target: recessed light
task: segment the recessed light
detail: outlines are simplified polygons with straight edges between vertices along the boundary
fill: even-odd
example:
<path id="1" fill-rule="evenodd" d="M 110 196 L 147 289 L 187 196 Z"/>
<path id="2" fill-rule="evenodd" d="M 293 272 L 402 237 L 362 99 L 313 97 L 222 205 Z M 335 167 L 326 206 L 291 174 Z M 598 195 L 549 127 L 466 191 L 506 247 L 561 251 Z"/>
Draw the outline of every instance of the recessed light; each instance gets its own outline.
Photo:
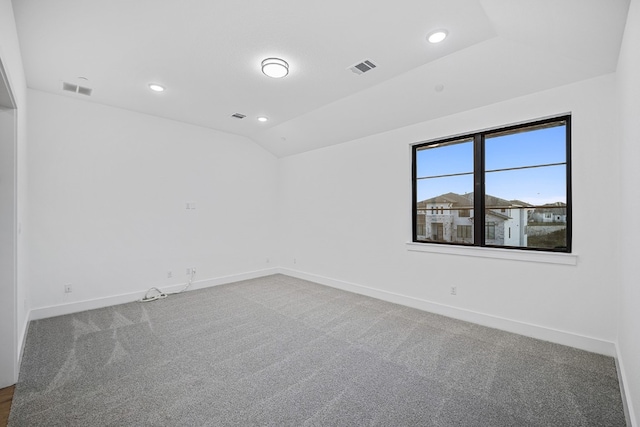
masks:
<path id="1" fill-rule="evenodd" d="M 257 120 L 261 122 L 267 122 L 268 120 L 268 118 L 263 116 L 259 116 L 261 117 L 257 117 Z"/>
<path id="2" fill-rule="evenodd" d="M 147 86 L 150 88 L 150 89 L 156 92 L 162 92 L 166 89 L 164 87 L 158 84 L 152 83 Z"/>
<path id="3" fill-rule="evenodd" d="M 448 34 L 449 33 L 445 30 L 439 30 L 432 32 L 427 38 L 430 43 L 434 44 L 442 42 L 447 36 Z"/>
<path id="4" fill-rule="evenodd" d="M 277 58 L 268 58 L 262 61 L 261 66 L 262 72 L 266 75 L 273 78 L 280 78 L 284 77 L 288 74 L 289 70 L 289 64 L 285 61 L 281 59 Z"/>

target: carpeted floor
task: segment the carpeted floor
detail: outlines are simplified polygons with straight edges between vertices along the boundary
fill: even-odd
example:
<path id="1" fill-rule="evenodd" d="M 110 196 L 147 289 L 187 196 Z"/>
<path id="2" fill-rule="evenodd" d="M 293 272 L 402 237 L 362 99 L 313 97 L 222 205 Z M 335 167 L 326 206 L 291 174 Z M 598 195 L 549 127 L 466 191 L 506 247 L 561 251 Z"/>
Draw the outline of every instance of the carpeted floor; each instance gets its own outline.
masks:
<path id="1" fill-rule="evenodd" d="M 31 322 L 9 421 L 10 426 L 454 426 L 625 426 L 625 422 L 614 359 L 472 324 L 279 275 L 184 293 L 151 303 L 127 304 Z"/>

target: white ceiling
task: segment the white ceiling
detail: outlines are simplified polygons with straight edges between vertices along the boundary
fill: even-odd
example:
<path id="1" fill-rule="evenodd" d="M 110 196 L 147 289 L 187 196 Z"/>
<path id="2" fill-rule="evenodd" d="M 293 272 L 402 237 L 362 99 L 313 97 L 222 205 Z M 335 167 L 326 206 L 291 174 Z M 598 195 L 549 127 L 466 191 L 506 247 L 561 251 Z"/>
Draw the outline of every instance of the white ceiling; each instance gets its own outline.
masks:
<path id="1" fill-rule="evenodd" d="M 12 0 L 28 84 L 30 88 L 163 117 L 249 137 L 278 157 L 299 153 L 615 71 L 629 0 L 292 0 L 107 0 Z M 282 79 L 270 79 L 260 72 L 260 61 L 274 55 L 290 63 L 290 74 Z M 69 82 L 94 89 L 91 97 L 62 91 L 62 82 Z M 432 30 L 446 28 L 450 36 L 440 45 L 431 45 L 425 38 Z M 378 67 L 362 75 L 353 74 L 348 68 L 368 58 Z M 164 93 L 154 93 L 146 86 L 152 81 L 167 86 Z M 266 124 L 255 120 L 259 114 L 271 118 Z M 230 117 L 234 113 L 246 114 L 245 120 Z"/>

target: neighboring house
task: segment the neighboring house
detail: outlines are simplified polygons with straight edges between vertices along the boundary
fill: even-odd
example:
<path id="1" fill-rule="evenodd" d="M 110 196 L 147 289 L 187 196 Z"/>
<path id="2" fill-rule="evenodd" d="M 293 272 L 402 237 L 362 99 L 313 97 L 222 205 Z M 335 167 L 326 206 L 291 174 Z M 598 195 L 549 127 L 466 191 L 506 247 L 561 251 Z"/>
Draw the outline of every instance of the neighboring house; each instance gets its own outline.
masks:
<path id="1" fill-rule="evenodd" d="M 566 223 L 567 217 L 567 213 L 566 204 L 561 202 L 557 202 L 544 205 L 535 209 L 530 216 L 529 221 L 531 223 Z"/>
<path id="2" fill-rule="evenodd" d="M 447 193 L 417 203 L 417 236 L 419 240 L 428 240 L 459 243 L 473 243 L 474 210 L 473 194 L 469 193 L 462 195 L 454 193 Z M 485 236 L 487 244 L 511 246 L 527 246 L 527 220 L 534 210 L 530 204 L 516 200 L 510 201 L 487 195 L 485 199 Z"/>

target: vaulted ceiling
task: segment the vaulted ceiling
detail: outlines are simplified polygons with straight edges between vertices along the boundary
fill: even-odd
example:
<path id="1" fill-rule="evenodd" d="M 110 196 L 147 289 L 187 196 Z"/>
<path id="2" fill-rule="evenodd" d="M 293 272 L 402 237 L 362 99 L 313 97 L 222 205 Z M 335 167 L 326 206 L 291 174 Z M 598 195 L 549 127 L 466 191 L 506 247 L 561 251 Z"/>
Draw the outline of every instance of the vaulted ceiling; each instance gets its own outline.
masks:
<path id="1" fill-rule="evenodd" d="M 319 2 L 302 0 L 120 0 L 98 1 L 76 0 L 13 0 L 14 9 L 28 86 L 34 89 L 167 118 L 245 136 L 280 157 L 335 144 L 615 71 L 630 0 L 324 0 Z M 278 80 L 262 74 L 259 63 L 269 57 L 280 57 L 290 64 L 290 74 Z M 436 29 L 446 29 L 450 36 L 439 44 L 428 43 L 425 37 Z M 371 60 L 377 67 L 359 76 L 349 68 L 363 60 Z M 90 96 L 62 90 L 64 82 L 92 89 Z M 148 83 L 159 83 L 167 88 L 163 93 L 150 92 Z M 258 115 L 270 118 L 266 123 L 256 121 Z M 236 112 L 247 116 L 241 119 L 231 117 Z"/>

